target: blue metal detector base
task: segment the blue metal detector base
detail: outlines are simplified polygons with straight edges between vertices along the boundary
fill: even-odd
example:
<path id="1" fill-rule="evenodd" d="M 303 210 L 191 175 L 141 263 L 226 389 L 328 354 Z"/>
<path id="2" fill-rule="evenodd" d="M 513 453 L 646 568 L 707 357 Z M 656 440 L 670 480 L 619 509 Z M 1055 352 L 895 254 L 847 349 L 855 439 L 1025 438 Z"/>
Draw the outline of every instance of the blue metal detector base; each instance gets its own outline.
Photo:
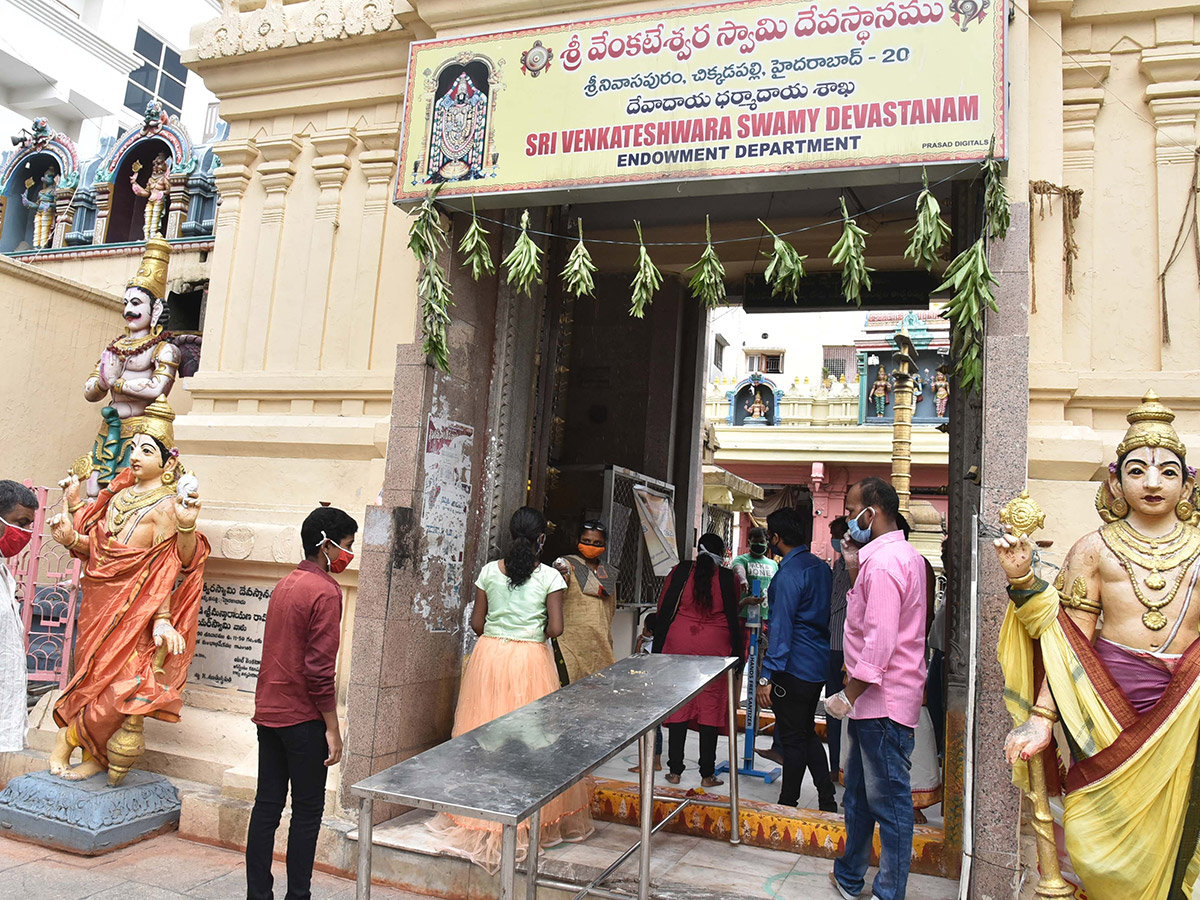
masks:
<path id="1" fill-rule="evenodd" d="M 770 784 L 782 776 L 782 768 L 776 767 L 768 771 L 763 771 L 748 767 L 739 767 L 738 774 L 754 777 L 762 778 L 766 784 Z M 714 771 L 714 775 L 724 774 L 729 771 L 729 766 L 728 762 L 721 762 L 716 767 Z"/>

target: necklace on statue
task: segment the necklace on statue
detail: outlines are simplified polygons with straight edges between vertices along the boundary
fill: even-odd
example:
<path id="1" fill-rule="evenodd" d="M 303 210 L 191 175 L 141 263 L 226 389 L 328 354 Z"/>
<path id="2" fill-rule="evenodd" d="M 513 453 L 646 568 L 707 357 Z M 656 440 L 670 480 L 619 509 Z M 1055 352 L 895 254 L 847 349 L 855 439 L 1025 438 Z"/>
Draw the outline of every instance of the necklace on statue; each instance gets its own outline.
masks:
<path id="1" fill-rule="evenodd" d="M 142 493 L 138 493 L 129 488 L 120 492 L 110 501 L 111 517 L 114 527 L 119 530 L 130 517 L 139 511 L 155 505 L 163 499 L 173 494 L 176 490 L 171 486 L 161 486 Z"/>
<path id="2" fill-rule="evenodd" d="M 127 335 L 116 338 L 108 345 L 107 350 L 123 360 L 153 347 L 171 338 L 171 332 L 161 331 L 156 334 L 152 334 L 142 338 L 132 338 Z"/>
<path id="3" fill-rule="evenodd" d="M 1200 531 L 1179 524 L 1170 534 L 1160 538 L 1154 538 L 1141 534 L 1121 519 L 1104 527 L 1100 534 L 1106 546 L 1117 558 L 1128 576 L 1136 598 L 1147 609 L 1141 618 L 1147 628 L 1158 632 L 1169 622 L 1161 610 L 1174 601 L 1191 566 L 1200 556 Z M 1177 570 L 1179 574 L 1169 592 L 1156 599 L 1147 598 L 1142 589 L 1142 583 L 1149 591 L 1161 591 L 1167 587 L 1167 579 L 1163 573 Z M 1150 572 L 1144 579 L 1139 579 L 1135 565 Z"/>

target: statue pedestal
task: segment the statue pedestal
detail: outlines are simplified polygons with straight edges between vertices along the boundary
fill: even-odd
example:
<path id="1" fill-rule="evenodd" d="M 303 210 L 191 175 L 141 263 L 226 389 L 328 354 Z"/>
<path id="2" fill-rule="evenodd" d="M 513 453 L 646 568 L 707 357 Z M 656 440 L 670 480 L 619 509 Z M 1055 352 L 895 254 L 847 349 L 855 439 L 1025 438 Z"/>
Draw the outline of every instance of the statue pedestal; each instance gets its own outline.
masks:
<path id="1" fill-rule="evenodd" d="M 80 782 L 69 782 L 45 772 L 27 774 L 11 780 L 0 795 L 0 832 L 5 836 L 84 856 L 97 856 L 177 828 L 182 804 L 176 788 L 161 775 L 135 770 L 130 772 L 119 787 L 110 787 L 105 772 Z"/>
<path id="2" fill-rule="evenodd" d="M 743 426 L 756 427 L 764 427 L 768 425 L 768 422 L 766 418 L 754 418 L 748 417 L 742 422 Z"/>

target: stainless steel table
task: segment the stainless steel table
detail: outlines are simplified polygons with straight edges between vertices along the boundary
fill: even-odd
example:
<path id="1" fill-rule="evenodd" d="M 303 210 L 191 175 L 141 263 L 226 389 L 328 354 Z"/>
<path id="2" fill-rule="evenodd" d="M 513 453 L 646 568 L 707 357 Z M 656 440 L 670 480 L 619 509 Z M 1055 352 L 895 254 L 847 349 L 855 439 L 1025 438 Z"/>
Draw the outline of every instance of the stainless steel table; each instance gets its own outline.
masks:
<path id="1" fill-rule="evenodd" d="M 597 886 L 640 848 L 638 900 L 648 900 L 652 835 L 691 802 L 687 799 L 659 798 L 678 804 L 665 819 L 653 828 L 655 727 L 723 675 L 728 689 L 728 751 L 731 771 L 736 772 L 736 697 L 733 689 L 736 658 L 660 655 L 632 656 L 500 718 L 354 784 L 350 791 L 360 799 L 357 882 L 357 900 L 369 900 L 371 892 L 373 802 L 377 800 L 493 821 L 502 824 L 500 900 L 515 900 L 517 824 L 529 819 L 531 839 L 527 857 L 526 900 L 535 900 L 537 885 L 577 891 L 576 899 L 589 895 L 612 898 L 633 896 Z M 641 742 L 640 809 L 641 838 L 589 885 L 574 885 L 538 875 L 538 840 L 541 808 L 639 738 Z M 730 842 L 740 843 L 740 816 L 737 777 L 729 776 Z"/>

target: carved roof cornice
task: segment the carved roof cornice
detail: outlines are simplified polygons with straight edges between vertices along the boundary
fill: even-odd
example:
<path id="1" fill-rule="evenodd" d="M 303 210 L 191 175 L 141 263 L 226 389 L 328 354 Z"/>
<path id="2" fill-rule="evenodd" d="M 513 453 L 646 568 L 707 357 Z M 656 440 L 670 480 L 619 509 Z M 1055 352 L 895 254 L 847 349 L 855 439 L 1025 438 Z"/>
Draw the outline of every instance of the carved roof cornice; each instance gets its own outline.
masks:
<path id="1" fill-rule="evenodd" d="M 309 0 L 285 4 L 283 0 L 268 0 L 257 8 L 244 11 L 236 0 L 226 0 L 223 15 L 193 28 L 191 39 L 193 46 L 184 56 L 185 62 L 193 63 L 359 38 L 395 31 L 404 31 L 407 23 L 411 23 L 419 33 L 422 29 L 412 5 L 404 0 Z"/>

